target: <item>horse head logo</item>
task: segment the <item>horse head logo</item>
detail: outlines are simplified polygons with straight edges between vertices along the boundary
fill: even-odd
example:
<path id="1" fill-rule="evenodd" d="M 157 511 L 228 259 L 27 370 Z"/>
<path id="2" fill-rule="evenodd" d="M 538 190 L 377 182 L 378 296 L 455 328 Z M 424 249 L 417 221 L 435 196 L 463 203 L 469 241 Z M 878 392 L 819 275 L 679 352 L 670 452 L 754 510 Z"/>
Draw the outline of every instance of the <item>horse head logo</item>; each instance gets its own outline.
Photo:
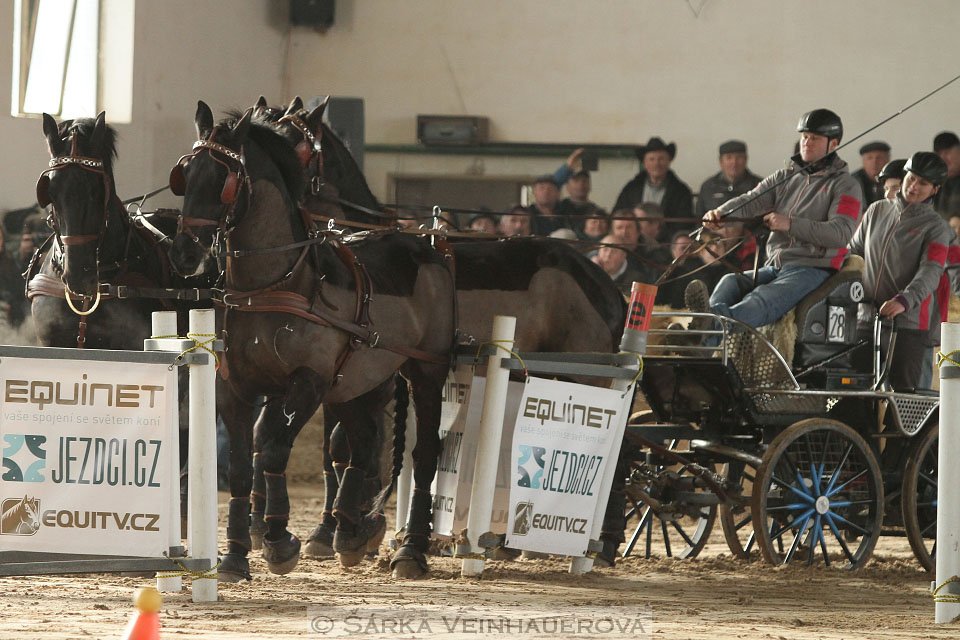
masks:
<path id="1" fill-rule="evenodd" d="M 0 503 L 0 511 L 2 515 L 0 519 L 0 535 L 19 535 L 23 536 L 36 534 L 40 527 L 40 502 L 38 498 L 29 498 L 25 495 L 21 498 L 15 498 L 7 499 Z"/>
<path id="2" fill-rule="evenodd" d="M 515 508 L 515 514 L 513 530 L 514 534 L 520 536 L 527 535 L 531 527 L 531 523 L 533 514 L 533 502 L 518 502 Z"/>

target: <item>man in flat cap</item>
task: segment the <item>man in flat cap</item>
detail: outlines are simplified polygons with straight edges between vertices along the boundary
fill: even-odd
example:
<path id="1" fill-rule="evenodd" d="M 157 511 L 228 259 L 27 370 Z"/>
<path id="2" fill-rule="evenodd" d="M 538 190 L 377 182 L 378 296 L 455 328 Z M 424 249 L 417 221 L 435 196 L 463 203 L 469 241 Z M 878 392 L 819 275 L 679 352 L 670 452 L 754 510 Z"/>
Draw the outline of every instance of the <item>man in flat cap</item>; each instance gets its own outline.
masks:
<path id="1" fill-rule="evenodd" d="M 861 212 L 863 212 L 874 202 L 884 198 L 883 189 L 877 178 L 881 170 L 890 160 L 890 147 L 887 143 L 880 141 L 875 141 L 863 145 L 859 151 L 861 157 L 862 167 L 851 174 L 860 184 L 863 197 L 861 204 Z"/>
<path id="2" fill-rule="evenodd" d="M 660 206 L 666 218 L 689 218 L 690 222 L 686 224 L 668 221 L 666 225 L 667 236 L 680 229 L 692 229 L 695 223 L 693 216 L 692 195 L 690 188 L 675 175 L 670 166 L 676 154 L 676 143 L 665 144 L 661 138 L 652 136 L 646 145 L 638 148 L 637 153 L 642 165 L 641 171 L 629 182 L 625 185 L 618 197 L 612 211 L 627 209 L 631 210 L 637 205 L 644 202 L 652 202 Z"/>
<path id="3" fill-rule="evenodd" d="M 730 140 L 719 145 L 719 158 L 720 172 L 709 178 L 702 184 L 696 206 L 696 214 L 699 219 L 708 211 L 717 208 L 728 200 L 741 195 L 751 190 L 761 181 L 760 177 L 747 170 L 747 148 L 744 142 L 737 140 Z"/>
<path id="4" fill-rule="evenodd" d="M 569 226 L 565 216 L 561 216 L 557 210 L 559 202 L 559 186 L 552 174 L 545 174 L 536 178 L 532 186 L 532 194 L 534 202 L 527 209 L 531 217 L 531 228 L 534 235 L 547 236 L 555 230 Z"/>
<path id="5" fill-rule="evenodd" d="M 934 137 L 933 150 L 945 161 L 947 168 L 947 178 L 939 192 L 935 197 L 934 204 L 935 210 L 947 220 L 954 214 L 960 214 L 960 139 L 955 133 L 944 131 Z"/>

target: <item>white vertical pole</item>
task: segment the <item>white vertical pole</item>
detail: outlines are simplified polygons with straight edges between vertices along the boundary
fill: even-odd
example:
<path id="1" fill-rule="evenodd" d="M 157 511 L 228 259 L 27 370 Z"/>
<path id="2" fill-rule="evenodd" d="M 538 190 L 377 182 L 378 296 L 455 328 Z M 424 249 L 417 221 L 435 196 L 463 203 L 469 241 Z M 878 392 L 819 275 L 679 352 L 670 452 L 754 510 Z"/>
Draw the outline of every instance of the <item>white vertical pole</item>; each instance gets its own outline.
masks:
<path id="1" fill-rule="evenodd" d="M 215 566 L 218 558 L 217 537 L 218 514 L 217 507 L 216 422 L 215 397 L 215 360 L 211 355 L 206 365 L 191 365 L 189 379 L 189 417 L 190 421 L 188 475 L 189 489 L 188 521 L 189 529 L 188 545 L 191 558 L 210 560 L 209 568 Z M 209 340 L 209 336 L 215 333 L 215 311 L 211 309 L 194 309 L 189 312 L 189 331 L 201 342 Z M 194 602 L 217 601 L 218 579 L 203 578 L 192 580 L 192 598 Z"/>
<path id="2" fill-rule="evenodd" d="M 942 585 L 952 578 L 960 575 L 960 506 L 953 491 L 960 485 L 960 461 L 954 459 L 960 452 L 960 376 L 960 369 L 945 360 L 940 369 L 940 395 L 938 455 L 938 476 L 936 556 L 936 585 Z M 960 322 L 942 323 L 941 351 L 946 354 L 960 349 Z M 949 623 L 960 614 L 960 602 L 935 602 L 935 623 Z M 946 591 L 945 586 L 939 595 Z"/>
<path id="3" fill-rule="evenodd" d="M 502 431 L 509 379 L 509 371 L 500 366 L 506 352 L 498 348 L 487 360 L 486 383 L 477 447 L 475 468 L 470 500 L 470 508 L 467 519 L 467 538 L 472 551 L 476 553 L 479 549 L 479 536 L 490 530 Z M 499 315 L 494 318 L 492 336 L 494 342 L 513 343 L 517 318 Z M 481 575 L 485 564 L 483 559 L 466 558 L 462 562 L 461 576 L 474 577 Z"/>
<path id="4" fill-rule="evenodd" d="M 179 472 L 180 472 L 179 443 L 174 442 L 170 445 L 173 477 L 169 483 L 170 503 L 173 516 L 168 537 L 168 547 L 177 547 L 181 546 L 180 499 Z M 152 336 L 177 336 L 177 313 L 173 311 L 152 312 Z M 179 575 L 175 577 L 157 577 L 157 590 L 161 592 L 178 592 L 182 590 L 182 579 Z M 178 415 L 179 411 L 173 411 L 174 415 Z"/>
<path id="5" fill-rule="evenodd" d="M 408 515 L 412 492 L 413 476 L 413 462 L 412 451 L 416 444 L 416 415 L 411 393 L 410 398 L 405 428 L 406 432 L 402 466 L 397 483 L 396 532 L 398 532 L 405 526 Z M 390 546 L 395 549 L 398 545 L 396 539 L 390 539 Z"/>

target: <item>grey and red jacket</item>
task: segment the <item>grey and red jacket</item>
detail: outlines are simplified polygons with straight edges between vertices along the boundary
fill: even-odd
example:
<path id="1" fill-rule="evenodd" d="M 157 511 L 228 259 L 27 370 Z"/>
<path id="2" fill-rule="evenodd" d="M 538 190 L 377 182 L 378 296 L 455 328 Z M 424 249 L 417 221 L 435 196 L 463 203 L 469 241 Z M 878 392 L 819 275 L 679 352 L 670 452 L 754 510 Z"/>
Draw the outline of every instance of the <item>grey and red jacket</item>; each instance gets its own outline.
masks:
<path id="1" fill-rule="evenodd" d="M 721 205 L 718 209 L 723 212 L 732 211 L 730 218 L 750 218 L 774 212 L 791 217 L 791 229 L 787 232 L 770 232 L 766 247 L 766 266 L 806 266 L 839 269 L 848 252 L 847 245 L 856 227 L 860 213 L 861 187 L 849 173 L 847 163 L 834 156 L 833 161 L 820 171 L 809 173 L 792 159 L 787 168 L 778 171 L 764 179 L 752 190 Z"/>
<path id="2" fill-rule="evenodd" d="M 850 242 L 850 251 L 864 257 L 865 265 L 863 274 L 864 298 L 861 308 L 860 322 L 869 322 L 873 313 L 885 302 L 895 297 L 907 310 L 898 316 L 899 328 L 939 332 L 941 313 L 946 310 L 949 281 L 944 277 L 951 241 L 956 235 L 933 208 L 929 202 L 908 204 L 899 193 L 895 200 L 880 200 L 871 205 Z"/>

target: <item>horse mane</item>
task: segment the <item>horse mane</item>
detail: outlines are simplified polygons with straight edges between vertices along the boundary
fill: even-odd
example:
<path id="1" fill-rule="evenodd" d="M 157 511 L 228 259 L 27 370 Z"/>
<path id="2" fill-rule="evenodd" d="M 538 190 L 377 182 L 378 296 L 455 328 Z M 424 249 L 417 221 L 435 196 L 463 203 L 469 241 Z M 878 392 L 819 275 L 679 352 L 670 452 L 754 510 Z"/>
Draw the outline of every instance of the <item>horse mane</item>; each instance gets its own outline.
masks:
<path id="1" fill-rule="evenodd" d="M 351 197 L 362 201 L 353 203 L 381 212 L 384 208 L 371 191 L 365 177 L 345 144 L 326 123 L 321 122 L 322 132 L 322 144 L 325 150 L 329 148 L 332 152 L 329 157 L 335 160 L 334 166 L 340 173 L 340 180 L 335 183 L 341 194 L 358 194 Z M 351 215 L 359 215 L 361 212 L 352 212 Z"/>
<path id="2" fill-rule="evenodd" d="M 58 134 L 62 142 L 67 145 L 66 151 L 69 152 L 70 136 L 73 131 L 77 131 L 78 153 L 86 156 L 97 157 L 103 161 L 104 169 L 108 175 L 113 175 L 113 163 L 117 156 L 116 144 L 117 138 L 117 132 L 113 127 L 105 123 L 103 139 L 103 150 L 93 150 L 90 145 L 90 138 L 93 132 L 96 120 L 92 118 L 65 119 L 58 126 Z"/>
<path id="3" fill-rule="evenodd" d="M 302 167 L 294 149 L 286 139 L 277 131 L 274 123 L 268 119 L 258 115 L 253 115 L 247 134 L 247 138 L 254 142 L 267 154 L 277 167 L 283 179 L 291 200 L 295 204 L 299 202 L 302 195 L 306 188 L 306 183 Z M 242 115 L 236 111 L 232 111 L 217 124 L 229 131 Z"/>

